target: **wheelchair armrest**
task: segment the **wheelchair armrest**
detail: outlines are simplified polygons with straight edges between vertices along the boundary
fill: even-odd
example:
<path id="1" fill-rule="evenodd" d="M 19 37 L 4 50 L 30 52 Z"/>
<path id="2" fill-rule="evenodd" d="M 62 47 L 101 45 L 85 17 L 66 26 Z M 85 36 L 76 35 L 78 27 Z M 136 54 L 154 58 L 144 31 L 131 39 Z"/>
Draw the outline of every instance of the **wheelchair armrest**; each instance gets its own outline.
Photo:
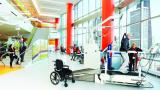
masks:
<path id="1" fill-rule="evenodd" d="M 69 70 L 69 66 L 67 65 L 63 65 L 63 68 L 68 68 Z"/>

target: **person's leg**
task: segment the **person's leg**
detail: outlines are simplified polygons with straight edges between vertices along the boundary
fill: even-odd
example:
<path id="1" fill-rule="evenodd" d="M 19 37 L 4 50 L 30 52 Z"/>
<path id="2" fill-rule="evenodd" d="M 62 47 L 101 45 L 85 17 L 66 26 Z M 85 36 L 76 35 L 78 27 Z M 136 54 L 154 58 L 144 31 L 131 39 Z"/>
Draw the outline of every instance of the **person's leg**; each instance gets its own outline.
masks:
<path id="1" fill-rule="evenodd" d="M 16 64 L 19 64 L 19 59 L 17 55 L 16 54 L 14 58 L 17 59 Z"/>
<path id="2" fill-rule="evenodd" d="M 25 52 L 24 54 L 20 55 L 21 61 L 22 62 L 24 62 L 24 58 Z"/>
<path id="3" fill-rule="evenodd" d="M 74 52 L 73 61 L 75 61 L 76 56 L 76 52 L 75 54 Z"/>
<path id="4" fill-rule="evenodd" d="M 133 70 L 132 69 L 132 64 L 133 63 L 129 62 L 129 71 Z"/>
<path id="5" fill-rule="evenodd" d="M 132 64 L 132 70 L 135 71 L 135 59 L 133 59 Z"/>
<path id="6" fill-rule="evenodd" d="M 10 57 L 10 66 L 12 69 L 12 65 L 14 58 L 12 57 Z"/>
<path id="7" fill-rule="evenodd" d="M 134 60 L 135 59 L 130 59 L 129 62 L 129 71 L 132 71 L 133 70 Z"/>
<path id="8" fill-rule="evenodd" d="M 122 61 L 121 65 L 119 69 L 121 72 L 126 72 L 128 68 L 128 65 L 129 67 L 131 63 L 130 62 L 129 58 L 128 53 L 121 53 L 120 56 L 122 57 L 118 58 L 122 60 Z M 130 71 L 130 68 L 129 69 Z"/>
<path id="9" fill-rule="evenodd" d="M 72 61 L 74 54 L 73 52 L 71 59 Z"/>
<path id="10" fill-rule="evenodd" d="M 138 68 L 140 57 L 139 59 L 137 55 L 135 65 L 135 70 L 138 70 Z"/>

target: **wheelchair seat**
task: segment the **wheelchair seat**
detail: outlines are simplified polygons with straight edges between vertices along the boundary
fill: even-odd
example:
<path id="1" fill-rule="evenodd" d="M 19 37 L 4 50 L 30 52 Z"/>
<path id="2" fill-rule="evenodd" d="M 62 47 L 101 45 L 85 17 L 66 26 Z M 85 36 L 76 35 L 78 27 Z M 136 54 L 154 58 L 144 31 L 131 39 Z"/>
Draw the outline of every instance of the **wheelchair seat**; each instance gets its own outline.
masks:
<path id="1" fill-rule="evenodd" d="M 73 71 L 69 69 L 69 66 L 63 64 L 63 61 L 59 59 L 56 59 L 55 64 L 55 69 L 54 67 L 55 71 L 52 72 L 50 76 L 50 79 L 53 85 L 54 84 L 55 85 L 59 83 L 59 81 L 63 81 L 64 79 L 64 86 L 67 87 L 68 86 L 67 81 L 67 79 L 71 79 L 69 78 L 71 77 L 73 84 L 75 82 L 74 77 L 72 72 Z"/>

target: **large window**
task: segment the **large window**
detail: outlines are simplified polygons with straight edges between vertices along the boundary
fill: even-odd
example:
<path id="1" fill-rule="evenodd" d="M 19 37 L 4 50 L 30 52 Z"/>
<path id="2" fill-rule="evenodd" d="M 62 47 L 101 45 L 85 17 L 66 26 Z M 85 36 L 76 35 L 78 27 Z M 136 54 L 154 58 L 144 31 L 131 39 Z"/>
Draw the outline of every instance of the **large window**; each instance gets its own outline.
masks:
<path id="1" fill-rule="evenodd" d="M 95 4 L 96 6 L 95 0 L 89 0 L 89 12 L 91 12 L 95 10 Z"/>
<path id="2" fill-rule="evenodd" d="M 77 4 L 74 8 L 74 19 L 77 19 L 78 17 L 78 8 Z"/>
<path id="3" fill-rule="evenodd" d="M 92 12 L 101 7 L 101 0 L 80 0 L 74 7 L 74 18 L 75 20 L 82 17 L 83 16 L 87 15 L 87 14 Z"/>
<path id="4" fill-rule="evenodd" d="M 78 46 L 82 46 L 82 24 L 79 24 L 77 29 L 78 35 Z"/>
<path id="5" fill-rule="evenodd" d="M 89 3 L 89 0 L 83 0 L 83 16 L 87 14 L 88 14 L 89 6 L 87 5 L 89 5 L 88 1 Z"/>
<path id="6" fill-rule="evenodd" d="M 95 0 L 96 5 L 95 3 L 96 7 L 96 9 L 100 8 L 101 6 L 101 1 L 103 0 Z"/>
<path id="7" fill-rule="evenodd" d="M 160 11 L 159 7 L 160 3 L 160 0 L 149 0 L 150 1 L 151 16 L 153 17 L 154 16 L 160 15 Z M 147 0 L 145 0 L 145 1 L 149 1 Z"/>
<path id="8" fill-rule="evenodd" d="M 82 17 L 82 1 L 81 1 L 77 4 L 78 6 L 78 10 L 77 15 L 78 13 L 78 18 Z"/>
<path id="9" fill-rule="evenodd" d="M 154 44 L 159 42 L 158 36 L 156 35 L 158 31 L 158 26 L 159 22 L 160 12 L 158 8 L 158 3 L 160 3 L 160 1 L 158 0 L 137 0 L 128 6 L 118 11 L 117 10 L 115 14 L 118 18 L 119 15 L 119 18 L 114 20 L 114 39 L 118 45 L 119 46 L 120 46 L 120 42 L 122 37 L 124 33 L 128 33 L 131 35 L 130 44 L 131 46 L 132 42 L 136 42 L 138 47 L 142 48 L 143 50 L 147 50 Z M 73 39 L 74 43 L 83 45 L 86 42 L 88 42 L 90 35 L 89 31 L 90 31 L 89 27 L 92 27 L 101 22 L 101 20 L 99 21 L 98 17 L 91 19 L 84 21 L 84 20 L 74 28 L 74 34 Z M 81 18 L 91 12 L 93 12 L 100 7 L 101 7 L 101 0 L 80 0 L 74 7 L 74 20 Z M 96 37 L 95 38 L 97 43 L 101 43 L 101 31 L 99 30 L 100 31 L 96 30 L 99 32 L 95 32 Z M 61 24 L 65 24 L 65 19 L 62 19 L 63 23 Z M 119 1 L 120 0 L 115 0 L 116 5 Z M 62 18 L 66 18 L 64 14 Z"/>
<path id="10" fill-rule="evenodd" d="M 143 2 L 137 1 L 133 3 L 127 7 L 124 8 L 118 12 L 116 13 L 120 13 L 119 20 L 119 34 L 120 32 L 119 36 L 120 40 L 118 41 L 120 41 L 124 33 L 129 33 L 131 36 L 130 41 L 130 45 L 134 42 L 138 44 L 136 45 L 144 50 L 149 50 L 147 49 L 151 47 L 152 40 L 148 38 L 151 37 L 151 35 L 149 35 L 150 30 L 151 32 L 151 27 L 148 26 L 152 24 L 151 23 L 149 20 L 145 21 L 142 21 L 147 19 L 150 18 L 149 9 L 149 5 L 145 2 L 146 0 L 141 1 Z M 147 3 L 149 3 L 148 1 Z M 143 45 L 142 43 L 143 41 Z"/>
<path id="11" fill-rule="evenodd" d="M 61 24 L 62 28 L 65 28 L 66 26 L 66 22 L 67 16 L 66 18 L 66 13 L 62 15 L 61 20 Z"/>
<path id="12" fill-rule="evenodd" d="M 152 31 L 152 42 L 153 44 L 160 43 L 160 38 L 159 33 L 160 29 L 159 31 L 160 24 L 159 26 L 160 21 L 160 17 L 156 18 L 151 20 L 152 25 L 151 23 Z"/>

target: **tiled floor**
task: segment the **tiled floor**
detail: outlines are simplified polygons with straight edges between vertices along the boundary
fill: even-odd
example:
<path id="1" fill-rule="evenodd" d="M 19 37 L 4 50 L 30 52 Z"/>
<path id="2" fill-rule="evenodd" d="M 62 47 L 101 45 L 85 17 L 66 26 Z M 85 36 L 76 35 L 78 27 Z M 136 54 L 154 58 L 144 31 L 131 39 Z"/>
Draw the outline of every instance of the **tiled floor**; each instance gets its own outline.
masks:
<path id="1" fill-rule="evenodd" d="M 24 69 L 4 75 L 0 76 L 0 90 L 159 90 L 160 88 L 160 78 L 157 78 L 153 76 L 148 75 L 147 78 L 154 86 L 154 88 L 142 88 L 126 86 L 117 85 L 107 84 L 96 84 L 93 82 L 89 82 L 77 81 L 74 84 L 70 82 L 68 82 L 69 85 L 66 89 L 63 85 L 63 82 L 62 82 L 57 85 L 56 86 L 51 84 L 49 77 L 50 74 L 53 70 L 53 62 L 51 62 L 57 58 L 62 58 L 60 59 L 64 60 L 65 64 L 69 65 L 72 70 L 76 70 L 79 69 L 84 68 L 83 65 L 82 65 L 75 61 L 70 61 L 70 57 L 65 55 L 55 54 L 50 54 L 48 59 L 43 60 L 32 63 L 25 67 Z"/>

